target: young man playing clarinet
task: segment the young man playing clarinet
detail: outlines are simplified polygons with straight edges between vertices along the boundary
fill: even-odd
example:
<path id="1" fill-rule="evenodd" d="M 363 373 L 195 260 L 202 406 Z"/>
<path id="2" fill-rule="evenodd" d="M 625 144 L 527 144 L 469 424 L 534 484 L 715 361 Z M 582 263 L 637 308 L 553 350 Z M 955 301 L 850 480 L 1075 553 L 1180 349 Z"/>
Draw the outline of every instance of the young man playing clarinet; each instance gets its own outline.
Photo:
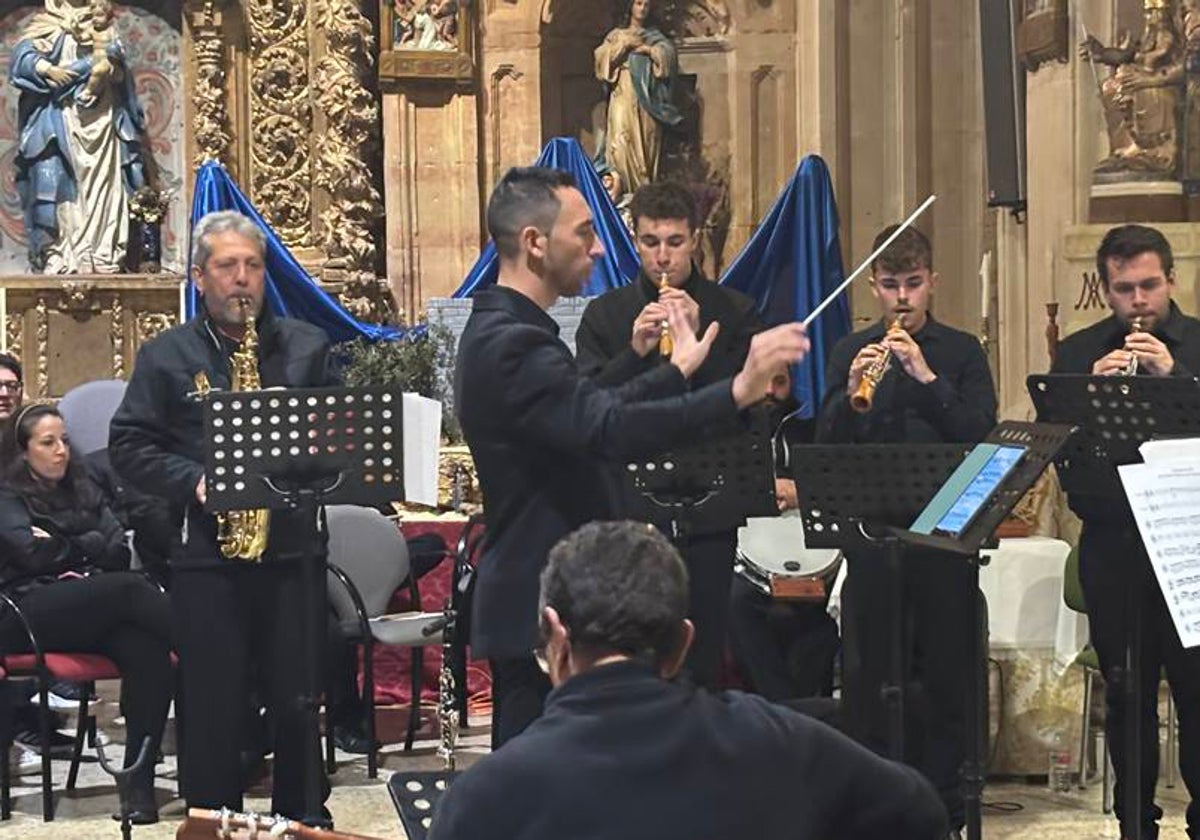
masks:
<path id="1" fill-rule="evenodd" d="M 930 311 L 936 280 L 929 240 L 915 228 L 906 229 L 872 264 L 870 286 L 882 312 L 880 321 L 841 340 L 831 354 L 816 435 L 819 443 L 972 443 L 980 441 L 996 423 L 996 400 L 990 369 L 976 337 L 936 321 Z M 967 612 L 969 568 L 937 558 L 908 554 L 903 559 L 903 592 L 912 621 L 907 658 L 913 670 L 905 682 L 919 681 L 924 702 L 906 720 L 904 761 L 920 769 L 937 788 L 949 812 L 953 838 L 964 823 L 961 771 L 966 743 L 968 656 Z M 886 619 L 894 584 L 889 572 L 850 556 L 843 613 L 845 710 L 849 728 L 861 741 L 881 753 L 887 746 L 887 711 L 880 690 L 887 680 L 893 631 Z M 879 233 L 872 247 L 877 250 L 896 229 L 893 225 Z M 863 391 L 864 379 L 874 384 Z"/>
<path id="2" fill-rule="evenodd" d="M 1142 838 L 1156 838 L 1162 810 L 1153 803 L 1159 763 L 1158 726 L 1158 685 L 1164 668 L 1178 709 L 1180 770 L 1192 799 L 1187 811 L 1188 835 L 1200 839 L 1200 649 L 1184 649 L 1168 613 L 1161 590 L 1153 578 L 1128 504 L 1075 492 L 1068 497 L 1070 506 L 1083 522 L 1079 546 L 1080 576 L 1087 608 L 1092 643 L 1098 655 L 1106 692 L 1106 739 L 1115 767 L 1115 811 L 1124 836 L 1133 836 L 1135 823 L 1140 821 Z M 1200 370 L 1200 320 L 1184 315 L 1172 299 L 1175 278 L 1171 246 L 1157 229 L 1139 225 L 1124 225 L 1108 230 L 1097 252 L 1097 269 L 1112 315 L 1068 337 L 1059 344 L 1052 373 L 1194 377 Z M 1139 656 L 1142 755 L 1137 760 L 1143 814 L 1125 814 L 1124 788 L 1130 782 L 1123 730 L 1126 718 L 1124 657 L 1130 628 L 1126 607 L 1131 571 L 1142 601 L 1142 643 Z"/>

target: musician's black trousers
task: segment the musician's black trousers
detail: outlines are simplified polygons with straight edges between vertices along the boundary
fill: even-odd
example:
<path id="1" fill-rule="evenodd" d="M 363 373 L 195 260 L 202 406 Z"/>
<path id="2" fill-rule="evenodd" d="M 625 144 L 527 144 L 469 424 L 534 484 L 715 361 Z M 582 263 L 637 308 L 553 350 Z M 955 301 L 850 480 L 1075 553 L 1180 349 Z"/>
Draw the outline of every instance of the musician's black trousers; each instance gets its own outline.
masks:
<path id="1" fill-rule="evenodd" d="M 542 714 L 544 701 L 551 689 L 551 683 L 547 675 L 542 672 L 531 652 L 529 656 L 509 658 L 489 658 L 488 662 L 492 677 L 493 702 L 492 749 L 496 749 L 519 734 Z"/>
<path id="2" fill-rule="evenodd" d="M 729 638 L 734 655 L 754 691 L 772 701 L 825 696 L 832 694 L 834 662 L 839 646 L 838 628 L 832 617 L 827 614 L 825 602 L 786 602 L 771 598 L 740 577 L 735 576 L 732 582 L 729 621 Z"/>
<path id="3" fill-rule="evenodd" d="M 905 763 L 922 771 L 938 790 L 950 816 L 951 825 L 961 827 L 964 821 L 961 769 L 965 757 L 968 684 L 976 654 L 970 650 L 968 628 L 968 596 L 970 573 L 968 564 L 943 558 L 904 554 L 902 593 L 905 600 L 906 625 L 903 631 L 908 661 L 906 680 Z M 891 681 L 892 642 L 895 632 L 891 617 L 894 588 L 892 573 L 880 556 L 848 556 L 848 576 L 843 592 L 843 636 L 844 703 L 848 729 L 860 741 L 881 755 L 888 755 L 889 712 L 880 690 Z"/>
<path id="4" fill-rule="evenodd" d="M 1189 836 L 1200 839 L 1200 649 L 1183 649 L 1162 595 L 1144 554 L 1133 522 L 1098 523 L 1086 521 L 1080 538 L 1080 574 L 1088 616 L 1092 643 L 1097 652 L 1105 684 L 1106 710 L 1105 725 L 1107 742 L 1116 772 L 1114 804 L 1123 834 L 1132 835 L 1131 815 L 1124 814 L 1123 789 L 1128 780 L 1126 772 L 1124 670 L 1125 651 L 1130 627 L 1127 598 L 1130 585 L 1140 589 L 1142 616 L 1142 643 L 1138 655 L 1141 733 L 1140 782 L 1142 789 L 1142 837 L 1152 840 L 1157 834 L 1157 820 L 1163 812 L 1153 803 L 1159 765 L 1158 687 L 1164 667 L 1177 709 L 1180 771 L 1192 799 L 1186 814 Z"/>
<path id="5" fill-rule="evenodd" d="M 272 811 L 294 819 L 307 818 L 304 800 L 304 771 L 306 759 L 321 767 L 318 732 L 310 725 L 298 700 L 305 689 L 300 618 L 304 603 L 301 569 L 297 562 L 247 564 L 228 562 L 218 567 L 175 569 L 171 600 L 182 681 L 182 719 L 185 742 L 181 755 L 184 795 L 190 807 L 242 809 L 243 782 L 240 752 L 246 740 L 246 707 L 255 680 L 273 726 L 274 765 Z M 326 624 L 326 594 L 322 589 L 316 610 L 317 638 L 324 643 Z M 328 783 L 321 770 L 322 802 L 328 795 Z"/>

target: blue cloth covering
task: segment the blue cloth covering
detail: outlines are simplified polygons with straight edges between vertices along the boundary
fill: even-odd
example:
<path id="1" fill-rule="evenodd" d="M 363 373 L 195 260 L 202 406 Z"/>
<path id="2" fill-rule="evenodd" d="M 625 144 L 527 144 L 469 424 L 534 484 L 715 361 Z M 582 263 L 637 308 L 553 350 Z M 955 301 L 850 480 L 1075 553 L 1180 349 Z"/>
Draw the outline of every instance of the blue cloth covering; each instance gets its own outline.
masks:
<path id="1" fill-rule="evenodd" d="M 197 172 L 191 219 L 191 228 L 207 213 L 220 210 L 237 210 L 255 221 L 266 233 L 266 300 L 273 313 L 307 321 L 323 329 L 333 344 L 362 337 L 371 340 L 400 338 L 402 332 L 393 326 L 382 326 L 358 321 L 318 285 L 300 265 L 219 163 L 207 162 Z M 186 305 L 187 314 L 190 319 L 197 311 L 199 296 L 193 283 L 188 285 Z"/>
<path id="2" fill-rule="evenodd" d="M 829 171 L 820 156 L 805 157 L 767 217 L 719 282 L 754 297 L 761 317 L 770 326 L 803 319 L 845 279 L 839 239 L 839 220 Z M 834 344 L 851 330 L 849 303 L 844 293 L 808 328 L 813 351 L 799 366 L 792 367 L 793 393 L 799 405 L 796 417 L 813 418 L 825 387 L 825 369 Z"/>
<path id="3" fill-rule="evenodd" d="M 571 138 L 560 137 L 549 140 L 535 164 L 562 170 L 573 175 L 595 218 L 596 229 L 605 249 L 605 256 L 597 262 L 589 279 L 582 292 L 583 296 L 595 296 L 629 283 L 638 271 L 639 263 L 633 242 L 616 209 L 604 189 L 591 161 L 577 141 Z M 489 241 L 475 264 L 461 285 L 453 294 L 454 298 L 469 297 L 479 288 L 494 284 L 498 278 L 499 264 L 494 242 Z"/>

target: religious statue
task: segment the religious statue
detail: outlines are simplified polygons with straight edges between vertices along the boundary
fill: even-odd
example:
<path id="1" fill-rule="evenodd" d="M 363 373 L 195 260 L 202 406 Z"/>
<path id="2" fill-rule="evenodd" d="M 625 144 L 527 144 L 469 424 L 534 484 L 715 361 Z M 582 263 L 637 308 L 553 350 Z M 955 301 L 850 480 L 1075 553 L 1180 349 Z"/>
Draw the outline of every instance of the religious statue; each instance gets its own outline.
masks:
<path id="1" fill-rule="evenodd" d="M 610 31 L 594 52 L 596 77 L 605 83 L 608 91 L 608 105 L 605 133 L 597 151 L 598 163 L 608 165 L 619 174 L 623 188 L 630 193 L 657 178 L 664 126 L 677 126 L 684 118 L 674 101 L 674 86 L 679 71 L 675 45 L 662 31 L 655 16 L 652 0 L 629 0 L 622 25 Z"/>
<path id="2" fill-rule="evenodd" d="M 1169 0 L 1144 0 L 1144 31 L 1139 41 L 1133 42 L 1126 32 L 1115 46 L 1105 47 L 1090 34 L 1080 49 L 1081 58 L 1115 68 L 1100 85 L 1100 94 L 1104 107 L 1111 153 L 1095 167 L 1098 180 L 1119 180 L 1175 179 L 1178 173 L 1180 120 L 1184 82 L 1184 40 L 1171 13 Z"/>
<path id="3" fill-rule="evenodd" d="M 141 139 L 145 120 L 136 100 L 132 75 L 126 64 L 124 50 L 115 30 L 110 0 L 46 0 L 44 10 L 33 17 L 13 50 L 9 78 L 20 91 L 18 110 L 19 141 L 16 156 L 16 183 L 23 208 L 31 269 L 48 274 L 85 273 L 114 273 L 122 270 L 129 234 L 129 196 L 145 185 Z"/>
<path id="4" fill-rule="evenodd" d="M 397 0 L 394 7 L 395 11 L 393 44 L 396 50 L 422 50 L 453 51 L 458 49 L 458 0 Z"/>

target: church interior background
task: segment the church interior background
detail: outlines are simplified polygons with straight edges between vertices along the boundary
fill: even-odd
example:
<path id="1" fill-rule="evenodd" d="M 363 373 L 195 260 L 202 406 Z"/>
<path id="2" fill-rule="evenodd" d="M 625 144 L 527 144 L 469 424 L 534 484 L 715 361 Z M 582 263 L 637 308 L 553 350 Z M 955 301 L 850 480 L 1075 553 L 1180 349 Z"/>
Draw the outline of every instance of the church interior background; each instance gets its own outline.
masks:
<path id="1" fill-rule="evenodd" d="M 0 85 L 0 322 L 3 347 L 23 359 L 31 397 L 58 397 L 82 381 L 127 375 L 139 346 L 181 317 L 194 169 L 204 161 L 220 162 L 310 275 L 358 319 L 413 324 L 459 287 L 487 242 L 482 215 L 490 187 L 508 167 L 531 164 L 550 137 L 574 137 L 589 156 L 603 143 L 609 94 L 596 71 L 595 50 L 621 21 L 624 4 L 609 0 L 145 0 L 111 4 L 144 120 L 142 141 L 151 200 L 132 214 L 139 233 L 117 271 L 34 272 L 16 171 L 20 135 L 17 86 Z M 1153 177 L 1099 179 L 1096 168 L 1110 150 L 1100 83 L 1109 72 L 1078 54 L 1081 28 L 1108 45 L 1124 30 L 1140 33 L 1153 0 L 1017 0 L 1016 74 L 1024 96 L 1024 208 L 989 208 L 981 41 L 996 35 L 981 29 L 978 3 L 955 0 L 652 0 L 676 55 L 678 123 L 663 131 L 656 177 L 681 180 L 702 200 L 702 264 L 711 277 L 728 268 L 806 154 L 824 158 L 834 183 L 846 271 L 865 257 L 877 232 L 935 193 L 938 201 L 919 224 L 935 244 L 937 318 L 978 335 L 988 350 L 1005 418 L 1031 418 L 1024 377 L 1049 369 L 1051 340 L 1105 316 L 1091 257 L 1106 226 L 1116 218 L 1158 224 L 1177 249 L 1177 299 L 1185 312 L 1196 313 L 1200 220 L 1187 196 L 1187 118 L 1192 106 L 1190 77 L 1174 105 L 1177 159 Z M 994 665 L 1009 678 L 1008 731 L 998 759 L 1015 776 L 1045 770 L 1044 734 L 1055 721 L 1077 728 L 1081 676 L 1049 677 L 1055 665 L 1045 657 L 999 654 Z M 30 21 L 48 9 L 85 10 L 85 0 L 0 1 L 0 65 L 8 67 Z M 1059 505 L 1045 503 L 1034 531 L 1069 536 Z M 855 327 L 876 316 L 865 283 L 850 291 Z M 1182 44 L 1185 38 L 1189 0 L 1169 0 L 1168 12 Z"/>

